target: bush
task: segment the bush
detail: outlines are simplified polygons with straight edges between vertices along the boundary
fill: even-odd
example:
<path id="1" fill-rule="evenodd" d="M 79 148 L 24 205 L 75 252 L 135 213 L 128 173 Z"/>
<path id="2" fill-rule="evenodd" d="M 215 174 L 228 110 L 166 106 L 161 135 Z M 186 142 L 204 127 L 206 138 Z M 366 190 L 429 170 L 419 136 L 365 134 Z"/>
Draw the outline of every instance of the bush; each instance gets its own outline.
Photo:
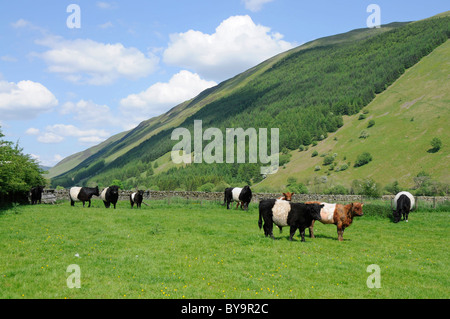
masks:
<path id="1" fill-rule="evenodd" d="M 369 121 L 368 124 L 367 128 L 369 128 L 375 125 L 375 119 L 374 121 L 373 119 Z"/>
<path id="2" fill-rule="evenodd" d="M 432 152 L 436 152 L 440 150 L 442 146 L 442 142 L 439 138 L 435 137 L 431 140 L 431 144 L 432 148 L 430 151 Z"/>
<path id="3" fill-rule="evenodd" d="M 360 132 L 359 138 L 365 139 L 369 137 L 371 135 L 365 130 L 364 130 Z"/>
<path id="4" fill-rule="evenodd" d="M 371 160 L 372 162 L 372 157 L 370 153 L 366 152 L 363 153 L 359 155 L 358 156 L 355 162 L 354 167 L 359 167 L 368 164 Z"/>
<path id="5" fill-rule="evenodd" d="M 206 192 L 211 192 L 214 188 L 216 186 L 212 183 L 206 183 L 199 187 L 199 191 Z"/>
<path id="6" fill-rule="evenodd" d="M 317 150 L 314 150 L 311 155 L 311 157 L 316 157 L 318 154 Z"/>
<path id="7" fill-rule="evenodd" d="M 360 114 L 358 118 L 358 120 L 362 120 L 366 118 L 366 115 L 364 114 Z"/>
<path id="8" fill-rule="evenodd" d="M 305 150 L 305 146 L 304 145 L 300 145 L 298 149 L 300 150 L 298 151 L 304 151 Z"/>
<path id="9" fill-rule="evenodd" d="M 331 195 L 347 195 L 349 192 L 344 186 L 340 185 L 336 185 L 332 187 L 325 190 L 324 193 L 324 194 Z"/>
<path id="10" fill-rule="evenodd" d="M 329 155 L 325 157 L 323 163 L 323 165 L 328 165 L 332 164 L 334 160 L 334 156 L 330 155 Z"/>
<path id="11" fill-rule="evenodd" d="M 321 170 L 321 168 L 318 164 L 317 167 L 316 165 L 314 170 L 317 171 Z"/>

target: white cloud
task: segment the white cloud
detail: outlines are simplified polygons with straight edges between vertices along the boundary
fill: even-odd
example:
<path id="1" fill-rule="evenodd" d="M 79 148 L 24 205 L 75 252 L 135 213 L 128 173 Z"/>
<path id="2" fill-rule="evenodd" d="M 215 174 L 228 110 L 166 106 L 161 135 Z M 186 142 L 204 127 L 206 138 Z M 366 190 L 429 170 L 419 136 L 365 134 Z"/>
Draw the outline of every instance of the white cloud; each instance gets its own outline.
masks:
<path id="1" fill-rule="evenodd" d="M 31 127 L 32 128 L 27 129 L 25 132 L 25 134 L 30 135 L 39 135 L 40 131 L 39 129 Z"/>
<path id="2" fill-rule="evenodd" d="M 39 83 L 27 80 L 16 83 L 4 81 L 0 81 L 0 113 L 3 120 L 8 120 L 31 119 L 44 112 L 49 111 L 58 104 L 58 100 L 56 98 L 46 87 Z"/>
<path id="3" fill-rule="evenodd" d="M 100 1 L 96 3 L 97 7 L 101 9 L 114 9 L 118 8 L 118 7 L 117 3 L 113 2 L 115 3 L 105 2 Z"/>
<path id="4" fill-rule="evenodd" d="M 20 19 L 13 23 L 11 23 L 11 25 L 12 27 L 17 29 L 20 28 L 31 27 L 33 26 L 32 23 L 24 19 Z"/>
<path id="5" fill-rule="evenodd" d="M 217 84 L 213 81 L 208 81 L 201 79 L 199 75 L 183 70 L 176 74 L 166 83 L 159 82 L 151 86 L 146 90 L 137 94 L 132 94 L 120 101 L 120 109 L 123 114 L 137 122 L 138 122 L 163 113 L 176 105 L 194 97 L 204 90 Z"/>
<path id="6" fill-rule="evenodd" d="M 112 125 L 116 125 L 120 124 L 120 119 L 114 118 L 109 107 L 106 105 L 101 105 L 97 104 L 90 100 L 87 101 L 83 99 L 75 103 L 73 102 L 67 102 L 63 104 L 60 110 L 60 114 L 66 115 L 71 114 L 75 120 L 79 121 L 86 125 L 90 127 L 95 127 Z"/>
<path id="7" fill-rule="evenodd" d="M 168 47 L 164 52 L 163 56 L 164 60 L 167 64 L 175 65 L 193 70 L 198 73 L 204 78 L 218 80 L 223 80 L 244 71 L 249 68 L 277 54 L 294 47 L 296 43 L 290 43 L 282 40 L 283 36 L 279 33 L 273 33 L 269 27 L 255 24 L 249 15 L 243 16 L 233 16 L 225 20 L 218 26 L 213 34 L 206 34 L 199 31 L 190 30 L 184 33 L 179 33 L 170 35 L 170 42 Z"/>
<path id="8" fill-rule="evenodd" d="M 79 142 L 87 144 L 97 143 L 103 141 L 111 135 L 107 131 L 99 129 L 88 129 L 84 130 L 77 127 L 73 125 L 59 124 L 54 124 L 46 127 L 44 133 L 38 136 L 37 140 L 42 143 L 59 143 L 65 140 L 65 137 L 73 137 L 77 138 Z"/>
<path id="9" fill-rule="evenodd" d="M 127 48 L 120 43 L 113 44 L 101 43 L 88 39 L 65 40 L 60 37 L 47 37 L 44 39 L 36 41 L 37 44 L 51 48 L 50 50 L 36 55 L 42 58 L 48 65 L 48 71 L 62 75 L 64 79 L 77 83 L 85 83 L 93 85 L 101 85 L 110 84 L 120 78 L 137 79 L 146 76 L 155 71 L 159 62 L 159 58 L 150 52 L 146 55 L 136 48 L 133 47 Z"/>
<path id="10" fill-rule="evenodd" d="M 42 143 L 49 144 L 53 144 L 62 142 L 64 139 L 65 138 L 61 136 L 51 132 L 45 132 L 45 133 L 39 136 L 38 136 L 37 140 Z"/>
<path id="11" fill-rule="evenodd" d="M 253 12 L 256 12 L 261 10 L 263 5 L 267 3 L 274 1 L 272 0 L 243 0 L 241 1 L 245 4 L 245 8 Z"/>

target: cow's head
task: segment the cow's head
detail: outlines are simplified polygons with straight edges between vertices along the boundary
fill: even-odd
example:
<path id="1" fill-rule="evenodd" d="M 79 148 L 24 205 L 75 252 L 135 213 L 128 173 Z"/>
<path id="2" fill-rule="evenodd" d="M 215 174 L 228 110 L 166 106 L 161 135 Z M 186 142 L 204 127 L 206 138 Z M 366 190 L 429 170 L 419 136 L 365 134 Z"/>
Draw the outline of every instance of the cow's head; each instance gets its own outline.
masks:
<path id="1" fill-rule="evenodd" d="M 352 215 L 353 216 L 363 216 L 363 209 L 362 209 L 364 204 L 357 202 L 353 203 L 352 204 L 352 209 L 351 207 Z"/>
<path id="2" fill-rule="evenodd" d="M 287 192 L 285 193 L 283 193 L 284 199 L 288 201 L 291 201 L 292 197 L 295 193 Z"/>
<path id="3" fill-rule="evenodd" d="M 321 218 L 320 212 L 321 210 L 324 206 L 323 204 L 307 204 L 309 213 L 314 220 L 320 220 Z"/>
<path id="4" fill-rule="evenodd" d="M 110 186 L 110 194 L 113 196 L 118 196 L 119 190 L 119 186 L 113 185 L 114 186 Z"/>
<path id="5" fill-rule="evenodd" d="M 394 219 L 393 221 L 394 223 L 398 223 L 401 219 L 402 215 L 402 212 L 400 208 L 398 206 L 397 209 L 393 211 L 393 215 Z"/>

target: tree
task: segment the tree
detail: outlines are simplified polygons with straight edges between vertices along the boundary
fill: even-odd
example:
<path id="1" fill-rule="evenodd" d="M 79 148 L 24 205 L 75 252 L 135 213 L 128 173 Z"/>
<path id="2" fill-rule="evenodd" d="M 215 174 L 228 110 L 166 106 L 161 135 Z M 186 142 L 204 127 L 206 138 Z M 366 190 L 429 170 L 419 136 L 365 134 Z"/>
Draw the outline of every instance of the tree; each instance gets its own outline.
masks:
<path id="1" fill-rule="evenodd" d="M 431 141 L 432 150 L 431 148 L 429 151 L 430 152 L 434 153 L 439 151 L 441 149 L 442 145 L 442 142 L 440 138 L 434 137 Z"/>
<path id="2" fill-rule="evenodd" d="M 4 136 L 0 129 L 0 201 L 11 202 L 15 201 L 22 202 L 26 202 L 28 193 L 31 188 L 39 185 L 44 186 L 46 182 L 42 176 L 42 172 L 36 160 L 29 155 L 21 153 L 23 149 L 19 147 L 18 142 L 14 145 L 12 142 L 3 140 Z"/>
<path id="3" fill-rule="evenodd" d="M 363 153 L 359 155 L 358 156 L 355 162 L 354 167 L 359 167 L 364 165 L 372 161 L 372 157 L 370 153 L 366 152 Z"/>

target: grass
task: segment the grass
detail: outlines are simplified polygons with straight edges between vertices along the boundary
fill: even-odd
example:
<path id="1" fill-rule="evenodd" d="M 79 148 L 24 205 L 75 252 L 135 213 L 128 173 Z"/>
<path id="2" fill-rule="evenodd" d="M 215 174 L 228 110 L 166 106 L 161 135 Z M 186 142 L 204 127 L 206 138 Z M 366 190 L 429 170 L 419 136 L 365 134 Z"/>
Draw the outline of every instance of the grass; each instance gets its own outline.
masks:
<path id="1" fill-rule="evenodd" d="M 95 200 L 92 208 L 72 207 L 66 202 L 55 205 L 17 206 L 0 212 L 0 298 L 54 298 L 58 299 L 101 298 L 128 298 L 177 299 L 206 298 L 217 299 L 236 298 L 240 299 L 305 298 L 450 298 L 448 242 L 449 227 L 448 212 L 412 212 L 408 223 L 393 224 L 388 217 L 360 216 L 344 234 L 344 242 L 338 242 L 335 226 L 316 223 L 314 240 L 307 237 L 305 243 L 300 242 L 297 235 L 294 242 L 288 241 L 288 228 L 281 234 L 274 228 L 275 241 L 265 237 L 257 225 L 258 209 L 253 204 L 248 212 L 228 210 L 214 202 L 187 202 L 183 200 L 172 200 L 170 206 L 164 201 L 150 201 L 150 207 L 143 206 L 141 210 L 130 209 L 127 202 L 119 202 L 116 210 L 105 209 L 101 201 Z M 366 270 L 370 264 L 379 264 L 381 271 L 381 289 L 369 289 L 366 284 L 369 274 Z M 78 264 L 81 270 L 81 289 L 68 289 L 66 279 L 72 274 L 65 271 L 70 264 Z"/>

